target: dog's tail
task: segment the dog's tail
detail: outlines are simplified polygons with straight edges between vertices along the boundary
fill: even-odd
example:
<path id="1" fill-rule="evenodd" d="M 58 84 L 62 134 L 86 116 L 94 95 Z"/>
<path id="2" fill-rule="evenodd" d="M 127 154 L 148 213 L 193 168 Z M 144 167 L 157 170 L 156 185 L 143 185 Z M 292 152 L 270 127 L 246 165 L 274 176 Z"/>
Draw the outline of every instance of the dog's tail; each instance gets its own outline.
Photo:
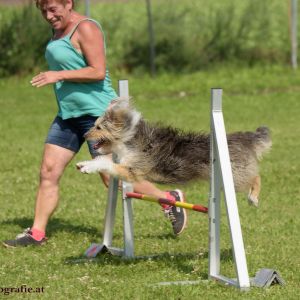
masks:
<path id="1" fill-rule="evenodd" d="M 272 146 L 272 143 L 271 136 L 269 128 L 265 126 L 260 126 L 262 127 L 257 128 L 255 134 L 255 144 L 254 149 L 258 160 L 259 159 L 260 160 L 264 154 L 269 152 Z"/>

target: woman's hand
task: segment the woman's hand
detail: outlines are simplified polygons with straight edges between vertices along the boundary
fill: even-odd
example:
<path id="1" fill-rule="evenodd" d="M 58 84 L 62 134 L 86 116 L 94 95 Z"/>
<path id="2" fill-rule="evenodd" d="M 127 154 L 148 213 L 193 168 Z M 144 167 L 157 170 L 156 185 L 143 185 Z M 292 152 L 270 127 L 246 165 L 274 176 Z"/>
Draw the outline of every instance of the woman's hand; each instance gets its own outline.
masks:
<path id="1" fill-rule="evenodd" d="M 47 85 L 48 84 L 52 84 L 58 82 L 60 79 L 59 72 L 57 71 L 49 71 L 45 72 L 42 72 L 35 76 L 34 76 L 30 82 L 33 85 L 31 86 L 40 87 Z"/>

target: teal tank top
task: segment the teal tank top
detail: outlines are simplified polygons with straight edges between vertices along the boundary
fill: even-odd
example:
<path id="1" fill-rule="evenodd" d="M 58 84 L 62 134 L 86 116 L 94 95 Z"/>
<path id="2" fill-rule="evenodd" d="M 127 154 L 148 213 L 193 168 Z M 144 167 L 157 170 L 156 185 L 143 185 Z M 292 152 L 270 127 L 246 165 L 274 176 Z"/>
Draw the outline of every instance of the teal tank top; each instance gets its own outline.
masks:
<path id="1" fill-rule="evenodd" d="M 63 119 L 73 118 L 86 115 L 97 116 L 103 115 L 108 106 L 113 99 L 117 98 L 117 95 L 111 84 L 111 81 L 108 69 L 106 69 L 106 75 L 104 80 L 93 82 L 82 83 L 67 81 L 60 81 L 54 84 L 54 89 L 58 106 L 58 115 Z M 81 21 L 72 29 L 72 30 L 69 34 L 62 38 L 57 40 L 50 40 L 46 48 L 45 56 L 49 66 L 49 69 L 53 71 L 68 70 L 77 70 L 88 66 L 84 56 L 74 48 L 71 42 L 71 38 L 74 32 Z M 90 19 L 83 19 L 95 22 L 104 35 L 100 24 L 94 20 Z"/>

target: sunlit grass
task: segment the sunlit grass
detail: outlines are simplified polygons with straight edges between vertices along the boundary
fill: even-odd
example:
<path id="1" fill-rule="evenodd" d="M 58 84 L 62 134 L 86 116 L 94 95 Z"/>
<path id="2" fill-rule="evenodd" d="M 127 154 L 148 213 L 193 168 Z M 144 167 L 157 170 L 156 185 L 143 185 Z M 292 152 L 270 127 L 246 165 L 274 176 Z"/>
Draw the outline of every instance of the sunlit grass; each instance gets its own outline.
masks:
<path id="1" fill-rule="evenodd" d="M 76 171 L 74 162 L 88 158 L 88 153 L 85 146 L 67 169 L 61 183 L 61 203 L 49 224 L 48 231 L 49 242 L 41 248 L 10 249 L 0 248 L 0 287 L 17 287 L 23 284 L 33 287 L 44 287 L 45 291 L 41 298 L 50 299 L 239 299 L 299 299 L 300 262 L 298 254 L 300 222 L 298 215 L 300 207 L 299 184 L 300 180 L 299 123 L 299 74 L 289 69 L 275 66 L 249 69 L 223 68 L 186 75 L 162 75 L 154 79 L 145 76 L 129 78 L 130 92 L 138 108 L 149 121 L 158 121 L 187 130 L 209 131 L 210 87 L 222 87 L 224 91 L 223 104 L 226 129 L 230 131 L 241 130 L 253 130 L 260 125 L 268 125 L 272 132 L 274 147 L 261 163 L 261 172 L 263 185 L 259 210 L 248 206 L 245 195 L 238 195 L 238 201 L 250 276 L 263 267 L 277 269 L 288 284 L 284 287 L 275 286 L 267 290 L 252 289 L 249 293 L 242 294 L 235 289 L 221 286 L 207 280 L 208 266 L 208 224 L 206 215 L 189 212 L 188 227 L 180 237 L 174 239 L 169 222 L 164 217 L 158 206 L 143 202 L 134 201 L 135 247 L 136 255 L 158 254 L 157 258 L 125 261 L 117 257 L 101 256 L 97 262 L 77 262 L 91 243 L 101 241 L 107 193 L 97 176 L 85 176 Z M 50 123 L 56 112 L 56 106 L 51 87 L 36 90 L 29 85 L 29 78 L 9 78 L 0 82 L 0 162 L 1 166 L 0 181 L 0 240 L 11 238 L 31 224 L 41 156 L 44 139 Z M 226 218 L 223 211 L 222 222 L 222 274 L 235 277 Z M 198 183 L 182 187 L 189 202 L 207 205 L 208 185 Z M 202 280 L 199 285 L 157 287 L 155 283 L 180 280 Z M 121 205 L 118 206 L 114 242 L 116 246 L 122 246 Z M 116 77 L 112 80 L 117 87 Z M 25 296 L 14 294 L 16 298 Z"/>

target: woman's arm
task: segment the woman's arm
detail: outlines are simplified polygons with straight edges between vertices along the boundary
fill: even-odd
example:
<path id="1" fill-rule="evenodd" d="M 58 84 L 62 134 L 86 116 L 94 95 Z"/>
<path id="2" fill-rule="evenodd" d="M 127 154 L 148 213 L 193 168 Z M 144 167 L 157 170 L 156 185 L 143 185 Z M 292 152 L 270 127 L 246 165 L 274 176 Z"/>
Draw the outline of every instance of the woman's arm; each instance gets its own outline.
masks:
<path id="1" fill-rule="evenodd" d="M 77 70 L 72 70 L 52 71 L 42 72 L 34 77 L 31 82 L 32 86 L 41 87 L 45 85 L 50 84 L 63 80 L 77 82 L 91 82 L 105 79 L 106 70 L 105 57 L 104 40 L 101 31 L 96 24 L 90 21 L 83 21 L 78 27 L 72 38 L 72 43 L 81 51 L 87 62 L 87 67 Z"/>

